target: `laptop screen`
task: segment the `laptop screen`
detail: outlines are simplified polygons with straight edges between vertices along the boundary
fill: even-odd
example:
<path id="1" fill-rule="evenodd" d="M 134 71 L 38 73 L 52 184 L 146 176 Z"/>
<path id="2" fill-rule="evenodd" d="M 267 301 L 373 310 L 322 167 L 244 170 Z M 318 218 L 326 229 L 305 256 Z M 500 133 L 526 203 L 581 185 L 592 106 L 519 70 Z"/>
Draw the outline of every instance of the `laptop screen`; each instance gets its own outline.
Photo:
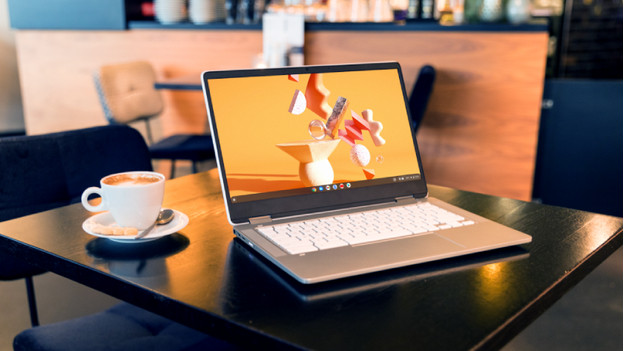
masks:
<path id="1" fill-rule="evenodd" d="M 310 199 L 309 204 L 318 208 L 326 200 L 337 206 L 338 202 L 353 203 L 363 200 L 360 195 L 363 189 L 380 189 L 387 185 L 414 184 L 423 178 L 410 126 L 401 74 L 397 63 L 341 66 L 312 66 L 276 69 L 205 72 L 203 76 L 208 108 L 225 190 L 226 201 L 233 207 L 250 208 L 255 204 L 275 202 L 277 212 L 284 199 Z M 287 213 L 293 207 L 283 208 Z M 383 195 L 393 196 L 392 192 Z"/>

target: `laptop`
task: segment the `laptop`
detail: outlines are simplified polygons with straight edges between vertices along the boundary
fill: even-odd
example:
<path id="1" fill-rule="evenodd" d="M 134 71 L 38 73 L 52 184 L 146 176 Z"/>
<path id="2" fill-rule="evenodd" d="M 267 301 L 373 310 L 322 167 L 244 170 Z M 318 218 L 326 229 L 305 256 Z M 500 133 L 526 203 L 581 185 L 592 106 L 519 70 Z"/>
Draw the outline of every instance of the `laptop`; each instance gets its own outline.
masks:
<path id="1" fill-rule="evenodd" d="M 298 282 L 312 284 L 527 243 L 531 241 L 530 236 L 429 196 L 415 136 L 411 129 L 407 98 L 400 66 L 397 62 L 368 63 L 214 71 L 202 72 L 202 83 L 227 215 L 236 236 Z"/>

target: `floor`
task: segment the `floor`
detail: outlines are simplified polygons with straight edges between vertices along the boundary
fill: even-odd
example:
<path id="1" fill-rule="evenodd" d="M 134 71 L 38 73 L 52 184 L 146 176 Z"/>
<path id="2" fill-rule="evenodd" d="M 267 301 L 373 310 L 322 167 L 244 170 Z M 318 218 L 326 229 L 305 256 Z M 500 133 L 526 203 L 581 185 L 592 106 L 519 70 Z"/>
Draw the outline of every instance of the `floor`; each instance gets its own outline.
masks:
<path id="1" fill-rule="evenodd" d="M 623 295 L 622 270 L 623 256 L 621 247 L 588 276 L 507 345 L 502 351 L 563 350 L 623 350 Z M 47 324 L 94 313 L 106 309 L 120 301 L 52 273 L 46 273 L 34 278 L 40 320 L 40 324 Z M 11 351 L 13 337 L 21 331 L 30 327 L 24 280 L 0 282 L 0 351 Z M 177 171 L 178 176 L 189 172 L 184 168 Z"/>
<path id="2" fill-rule="evenodd" d="M 518 351 L 547 350 L 551 351 L 598 350 L 604 351 L 613 350 L 623 350 L 623 251 L 621 247 L 534 322 L 503 348 L 503 351 Z"/>

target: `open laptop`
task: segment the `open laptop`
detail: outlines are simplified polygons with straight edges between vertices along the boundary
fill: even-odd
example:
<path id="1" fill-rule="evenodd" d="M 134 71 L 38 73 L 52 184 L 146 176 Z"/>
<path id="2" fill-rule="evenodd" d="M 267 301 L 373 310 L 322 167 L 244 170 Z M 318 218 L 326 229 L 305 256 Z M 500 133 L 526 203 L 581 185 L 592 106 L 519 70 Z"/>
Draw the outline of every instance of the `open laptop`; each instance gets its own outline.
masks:
<path id="1" fill-rule="evenodd" d="M 428 196 L 427 187 L 415 137 L 411 130 L 406 94 L 399 64 L 395 62 L 371 63 L 202 72 L 202 82 L 228 218 L 239 238 L 299 282 L 315 283 L 531 242 L 530 236 Z"/>

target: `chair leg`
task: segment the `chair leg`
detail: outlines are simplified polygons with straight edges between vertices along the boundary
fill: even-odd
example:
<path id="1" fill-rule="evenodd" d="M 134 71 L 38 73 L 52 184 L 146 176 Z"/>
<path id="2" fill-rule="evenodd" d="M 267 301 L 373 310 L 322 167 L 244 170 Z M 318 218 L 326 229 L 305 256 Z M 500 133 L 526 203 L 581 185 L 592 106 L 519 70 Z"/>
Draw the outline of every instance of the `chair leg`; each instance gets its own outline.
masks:
<path id="1" fill-rule="evenodd" d="M 170 179 L 173 179 L 175 176 L 175 161 L 173 158 L 171 161 L 171 166 Z"/>
<path id="2" fill-rule="evenodd" d="M 29 276 L 25 278 L 27 294 L 29 306 L 30 313 L 31 325 L 34 327 L 39 325 L 38 315 L 37 310 L 35 295 L 33 277 Z"/>
<path id="3" fill-rule="evenodd" d="M 146 118 L 143 120 L 145 121 L 147 138 L 148 140 L 148 145 L 152 145 L 153 143 L 153 138 L 152 136 L 150 124 L 148 119 Z"/>
<path id="4" fill-rule="evenodd" d="M 192 172 L 193 174 L 197 173 L 198 170 L 197 163 L 196 161 L 192 161 Z"/>

